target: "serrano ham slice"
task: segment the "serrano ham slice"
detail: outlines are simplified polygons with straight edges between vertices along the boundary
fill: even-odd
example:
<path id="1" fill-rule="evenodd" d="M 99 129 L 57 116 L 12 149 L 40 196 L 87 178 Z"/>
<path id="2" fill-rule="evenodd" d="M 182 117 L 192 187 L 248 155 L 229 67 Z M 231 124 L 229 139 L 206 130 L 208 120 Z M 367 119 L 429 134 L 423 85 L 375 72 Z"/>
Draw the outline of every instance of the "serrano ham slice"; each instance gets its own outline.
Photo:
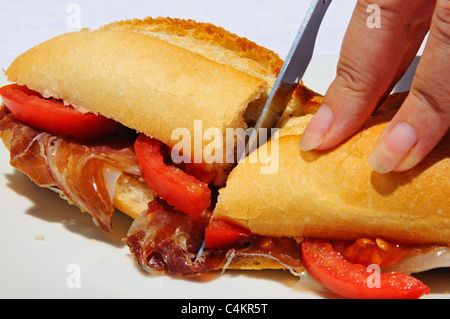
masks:
<path id="1" fill-rule="evenodd" d="M 124 173 L 137 177 L 141 175 L 139 167 L 133 148 L 134 137 L 127 134 L 119 136 L 113 135 L 103 138 L 90 141 L 81 141 L 72 137 L 59 136 L 46 132 L 40 131 L 16 119 L 12 115 L 2 110 L 0 124 L 0 135 L 5 136 L 10 136 L 9 143 L 11 165 L 26 174 L 39 186 L 50 188 L 56 191 L 65 199 L 91 214 L 96 224 L 106 231 L 111 232 L 112 228 L 111 222 L 114 211 L 114 189 L 117 179 Z"/>
<path id="2" fill-rule="evenodd" d="M 206 210 L 201 216 L 194 217 L 174 209 L 158 198 L 150 203 L 148 211 L 140 215 L 133 223 L 129 230 L 126 242 L 139 265 L 146 271 L 153 274 L 166 273 L 176 277 L 181 277 L 197 275 L 209 271 L 221 269 L 225 270 L 236 257 L 243 258 L 268 258 L 274 260 L 295 274 L 303 269 L 300 253 L 300 244 L 290 238 L 273 238 L 253 235 L 241 241 L 232 249 L 204 249 L 205 228 L 209 223 L 211 216 L 211 211 Z"/>

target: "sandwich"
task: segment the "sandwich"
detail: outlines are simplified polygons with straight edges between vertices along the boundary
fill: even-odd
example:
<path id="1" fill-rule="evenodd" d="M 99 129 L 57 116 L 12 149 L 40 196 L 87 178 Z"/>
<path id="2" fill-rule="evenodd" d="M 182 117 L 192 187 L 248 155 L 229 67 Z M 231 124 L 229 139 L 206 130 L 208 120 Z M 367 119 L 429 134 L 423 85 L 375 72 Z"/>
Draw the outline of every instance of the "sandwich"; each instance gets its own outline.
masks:
<path id="1" fill-rule="evenodd" d="M 283 62 L 275 53 L 213 25 L 191 21 L 166 18 L 150 18 L 143 20 L 130 20 L 109 24 L 97 30 L 85 30 L 64 34 L 36 46 L 18 57 L 4 73 L 12 84 L 1 88 L 0 93 L 5 105 L 1 112 L 0 136 L 11 154 L 11 165 L 26 174 L 38 185 L 57 191 L 61 196 L 92 215 L 95 223 L 108 232 L 112 231 L 111 219 L 115 208 L 134 218 L 147 209 L 148 203 L 156 197 L 161 197 L 171 205 L 183 211 L 196 215 L 211 207 L 214 189 L 223 185 L 234 163 L 229 159 L 234 150 L 235 141 L 217 140 L 205 134 L 210 127 L 223 134 L 227 129 L 246 128 L 257 118 L 258 110 L 263 106 Z M 300 112 L 303 106 L 314 104 L 315 94 L 300 85 L 291 102 L 290 112 Z M 172 161 L 172 151 L 178 155 L 177 164 Z M 212 142 L 214 146 L 208 154 L 207 148 Z M 222 153 L 218 161 L 211 157 Z"/>
<path id="2" fill-rule="evenodd" d="M 105 231 L 112 232 L 112 215 L 119 210 L 134 219 L 147 210 L 149 203 L 158 199 L 188 214 L 197 215 L 211 215 L 218 188 L 223 186 L 234 163 L 238 135 L 230 140 L 217 140 L 206 134 L 210 127 L 223 134 L 228 129 L 245 129 L 254 125 L 282 66 L 283 62 L 276 53 L 209 23 L 167 18 L 148 18 L 143 20 L 129 20 L 112 23 L 95 30 L 83 30 L 60 35 L 36 46 L 17 57 L 5 72 L 10 85 L 0 88 L 0 95 L 3 101 L 0 111 L 0 137 L 10 153 L 10 164 L 25 174 L 39 186 L 51 189 L 72 204 L 91 215 L 95 224 Z M 300 84 L 292 97 L 285 115 L 305 113 L 307 109 L 318 107 L 321 97 Z M 220 151 L 222 159 L 212 160 L 215 150 Z M 175 164 L 173 153 L 180 156 Z M 215 147 L 207 149 L 213 141 Z"/>
<path id="3" fill-rule="evenodd" d="M 91 214 L 96 225 L 108 232 L 113 231 L 111 220 L 115 210 L 121 211 L 134 219 L 125 241 L 140 266 L 148 272 L 183 277 L 225 269 L 286 269 L 301 277 L 308 274 L 328 288 L 345 297 L 419 297 L 429 292 L 429 288 L 408 273 L 449 266 L 450 225 L 448 171 L 449 162 L 448 135 L 419 167 L 409 172 L 378 176 L 365 163 L 364 156 L 401 102 L 405 94 L 392 96 L 359 133 L 332 151 L 300 153 L 298 143 L 302 130 L 321 102 L 321 96 L 301 84 L 296 89 L 278 126 L 279 130 L 274 138 L 243 159 L 238 154 L 239 145 L 245 137 L 237 134 L 227 138 L 227 131 L 242 132 L 255 124 L 283 62 L 275 53 L 214 25 L 170 18 L 146 19 L 115 22 L 96 30 L 85 30 L 64 34 L 41 44 L 20 55 L 5 72 L 10 84 L 0 89 L 4 104 L 0 111 L 0 136 L 11 155 L 11 165 L 29 176 L 37 185 L 54 190 L 70 203 Z M 361 288 L 362 268 L 377 264 L 386 274 L 380 274 L 381 289 Z M 356 266 L 359 272 L 345 277 L 335 269 Z M 267 171 L 267 163 L 272 160 L 277 164 Z M 330 274 L 324 268 L 336 270 Z"/>

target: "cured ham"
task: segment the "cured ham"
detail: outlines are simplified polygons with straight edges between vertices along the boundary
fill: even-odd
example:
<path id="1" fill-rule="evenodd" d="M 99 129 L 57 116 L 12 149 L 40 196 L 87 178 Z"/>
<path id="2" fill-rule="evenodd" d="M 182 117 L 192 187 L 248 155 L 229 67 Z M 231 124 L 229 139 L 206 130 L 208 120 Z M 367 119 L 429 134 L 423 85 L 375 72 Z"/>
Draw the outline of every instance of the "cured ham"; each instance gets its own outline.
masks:
<path id="1" fill-rule="evenodd" d="M 226 270 L 234 259 L 260 257 L 274 260 L 294 275 L 299 277 L 299 283 L 295 286 L 310 289 L 323 289 L 308 274 L 302 262 L 300 243 L 291 238 L 276 238 L 254 235 L 242 239 L 231 248 L 227 249 L 218 249 L 214 248 L 204 249 L 204 240 L 205 228 L 208 224 L 211 217 L 211 211 L 206 211 L 202 216 L 194 217 L 175 210 L 160 199 L 150 202 L 148 211 L 140 215 L 133 223 L 129 230 L 126 242 L 139 265 L 146 271 L 152 274 L 167 274 L 177 277 L 192 276 L 214 270 Z M 402 247 L 403 251 L 399 259 L 387 267 L 382 268 L 383 273 L 398 271 L 407 274 L 419 272 L 435 268 L 450 266 L 450 250 L 446 247 L 434 245 L 413 245 Z M 350 241 L 344 245 L 342 241 L 334 242 L 338 249 L 352 246 Z"/>
<path id="2" fill-rule="evenodd" d="M 9 136 L 10 161 L 11 165 L 26 174 L 39 186 L 51 188 L 72 203 L 91 214 L 94 220 L 104 231 L 112 232 L 111 220 L 114 212 L 114 184 L 123 172 L 137 177 L 141 175 L 138 163 L 133 148 L 135 136 L 127 134 L 120 135 L 116 134 L 102 138 L 88 141 L 84 141 L 69 137 L 56 135 L 38 130 L 16 119 L 9 113 L 2 111 L 0 115 L 0 135 Z"/>
<path id="3" fill-rule="evenodd" d="M 232 249 L 203 249 L 205 229 L 210 220 L 211 212 L 207 210 L 200 216 L 194 217 L 175 210 L 164 202 L 160 200 L 155 200 L 149 204 L 149 208 L 147 212 L 140 215 L 133 223 L 129 231 L 126 242 L 138 263 L 143 269 L 152 274 L 165 273 L 178 277 L 195 275 L 209 271 L 225 268 L 230 264 L 235 257 L 262 257 L 274 259 L 293 272 L 302 270 L 300 251 L 300 246 L 295 240 L 287 238 L 272 238 L 253 235 L 240 242 Z"/>
<path id="4" fill-rule="evenodd" d="M 160 200 L 155 200 L 149 204 L 149 208 L 147 212 L 140 215 L 133 223 L 129 230 L 126 242 L 137 261 L 143 269 L 150 273 L 167 273 L 176 276 L 186 276 L 201 273 L 215 268 L 221 264 L 224 255 L 220 252 L 214 250 L 206 251 L 201 251 L 205 229 L 208 223 L 211 212 L 207 210 L 201 215 L 196 217 L 174 210 L 164 202 Z"/>

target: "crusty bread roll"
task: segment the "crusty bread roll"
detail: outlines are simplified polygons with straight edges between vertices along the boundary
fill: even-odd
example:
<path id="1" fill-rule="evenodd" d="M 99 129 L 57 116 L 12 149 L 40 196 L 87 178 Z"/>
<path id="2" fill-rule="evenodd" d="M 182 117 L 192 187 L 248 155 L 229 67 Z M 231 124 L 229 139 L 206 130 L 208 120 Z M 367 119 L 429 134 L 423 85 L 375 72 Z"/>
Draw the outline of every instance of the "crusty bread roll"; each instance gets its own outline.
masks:
<path id="1" fill-rule="evenodd" d="M 211 24 L 170 18 L 148 18 L 143 20 L 129 20 L 112 23 L 94 31 L 86 30 L 62 35 L 41 44 L 18 57 L 5 72 L 9 81 L 19 83 L 39 92 L 45 97 L 54 97 L 85 111 L 100 113 L 172 146 L 171 134 L 174 128 L 185 127 L 192 130 L 193 120 L 202 120 L 203 129 L 216 126 L 223 131 L 228 127 L 247 127 L 255 124 L 284 61 L 274 52 Z M 143 180 L 124 173 L 117 181 L 114 196 L 114 206 L 134 219 L 147 209 L 147 204 L 156 196 Z M 283 116 L 282 121 L 314 111 L 319 107 L 322 97 L 301 84 L 295 91 Z M 280 264 L 272 259 L 255 256 L 234 258 L 228 269 L 252 269 L 283 268 Z M 233 164 L 214 165 L 208 169 L 217 171 L 216 185 L 223 186 Z M 12 132 L 5 129 L 0 136 L 9 149 Z"/>
<path id="2" fill-rule="evenodd" d="M 267 236 L 312 237 L 334 239 L 355 239 L 361 237 L 378 237 L 397 242 L 424 244 L 450 244 L 450 134 L 446 135 L 440 143 L 425 160 L 412 170 L 401 173 L 379 174 L 373 171 L 368 164 L 367 157 L 379 137 L 405 96 L 403 94 L 390 97 L 383 107 L 368 122 L 361 131 L 341 145 L 330 151 L 322 151 L 300 152 L 299 145 L 300 135 L 305 126 L 302 119 L 290 119 L 298 124 L 298 130 L 287 121 L 286 128 L 281 130 L 278 139 L 271 142 L 279 142 L 279 170 L 273 174 L 261 175 L 261 168 L 265 165 L 260 161 L 253 163 L 248 159 L 236 167 L 229 176 L 226 187 L 221 190 L 213 217 L 225 219 L 249 228 L 253 233 Z"/>
<path id="3" fill-rule="evenodd" d="M 144 181 L 136 178 L 127 174 L 122 174 L 117 181 L 114 194 L 114 207 L 135 220 L 140 214 L 148 209 L 148 203 L 155 199 L 157 196 L 147 185 Z"/>
<path id="4" fill-rule="evenodd" d="M 9 81 L 17 82 L 39 92 L 45 96 L 63 100 L 67 103 L 108 117 L 173 147 L 178 141 L 172 140 L 172 134 L 176 128 L 187 128 L 190 132 L 194 132 L 194 120 L 202 120 L 201 134 L 208 128 L 218 128 L 224 132 L 227 127 L 240 127 L 244 125 L 242 118 L 248 104 L 258 98 L 265 85 L 264 81 L 248 75 L 233 68 L 204 58 L 192 52 L 142 34 L 123 31 L 82 31 L 62 35 L 37 46 L 16 59 L 6 72 Z M 193 135 L 191 139 L 192 151 L 195 145 Z M 188 158 L 194 155 L 184 151 Z"/>
<path id="5" fill-rule="evenodd" d="M 143 20 L 137 19 L 116 22 L 103 26 L 100 30 L 128 31 L 141 33 L 162 40 L 189 50 L 219 63 L 223 63 L 243 72 L 263 80 L 267 83 L 266 89 L 262 91 L 261 98 L 251 103 L 243 116 L 250 127 L 255 124 L 283 65 L 283 61 L 276 53 L 253 42 L 229 32 L 222 28 L 209 23 L 203 23 L 194 21 L 169 18 L 153 18 L 149 17 Z M 297 88 L 288 104 L 282 120 L 285 120 L 293 115 L 300 116 L 317 111 L 323 97 L 302 84 Z"/>
<path id="6" fill-rule="evenodd" d="M 155 138 L 172 147 L 176 146 L 180 137 L 172 135 L 176 129 L 188 129 L 191 134 L 191 153 L 183 148 L 184 155 L 193 158 L 198 150 L 194 141 L 194 121 L 201 120 L 200 135 L 210 128 L 218 128 L 225 137 L 226 128 L 246 128 L 256 109 L 263 105 L 282 62 L 276 54 L 221 29 L 210 25 L 171 19 L 148 19 L 119 22 L 94 31 L 86 30 L 64 34 L 38 45 L 18 57 L 5 72 L 9 80 L 39 92 L 45 97 L 60 99 L 80 109 L 102 114 L 142 133 Z M 232 165 L 226 161 L 226 145 L 224 145 L 224 160 L 207 168 L 216 172 L 215 185 L 222 185 L 226 178 Z M 302 109 L 296 106 L 302 104 L 303 88 L 298 88 L 293 108 Z M 202 149 L 211 142 L 208 138 L 203 138 Z M 205 40 L 209 34 L 212 39 Z M 248 119 L 243 118 L 246 111 Z"/>
<path id="7" fill-rule="evenodd" d="M 170 18 L 148 18 L 144 20 L 126 20 L 107 25 L 95 31 L 84 30 L 59 36 L 33 48 L 16 59 L 6 72 L 9 81 L 24 84 L 47 97 L 55 97 L 84 110 L 96 112 L 113 118 L 130 127 L 159 139 L 169 145 L 173 144 L 171 137 L 172 130 L 180 126 L 191 128 L 195 119 L 202 119 L 204 129 L 213 124 L 223 130 L 227 127 L 245 127 L 254 124 L 283 63 L 277 54 L 250 41 L 211 24 Z M 153 198 L 154 194 L 143 181 L 124 175 L 118 180 L 115 197 L 115 206 L 134 219 L 147 207 L 148 200 Z M 319 106 L 322 97 L 300 84 L 290 102 L 284 118 L 288 118 L 292 114 L 303 114 Z M 208 168 L 217 171 L 216 184 L 223 185 L 232 166 L 225 164 Z M 1 137 L 8 147 L 11 137 L 6 130 Z M 174 82 L 175 74 L 185 74 Z M 200 72 L 202 76 L 191 76 Z"/>

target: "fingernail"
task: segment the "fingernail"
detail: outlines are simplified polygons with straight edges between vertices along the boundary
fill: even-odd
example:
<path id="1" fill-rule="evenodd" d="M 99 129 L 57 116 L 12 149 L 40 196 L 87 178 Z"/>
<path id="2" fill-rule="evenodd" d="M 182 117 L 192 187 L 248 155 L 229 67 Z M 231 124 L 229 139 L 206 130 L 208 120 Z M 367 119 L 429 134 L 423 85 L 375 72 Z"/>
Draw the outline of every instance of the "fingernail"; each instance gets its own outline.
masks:
<path id="1" fill-rule="evenodd" d="M 304 132 L 302 136 L 299 144 L 302 151 L 309 151 L 316 148 L 323 142 L 326 135 L 330 129 L 332 125 L 333 121 L 333 114 L 330 108 L 326 105 L 322 105 L 314 116 L 311 120 Z"/>
<path id="2" fill-rule="evenodd" d="M 416 130 L 406 123 L 402 122 L 394 127 L 391 131 L 381 138 L 381 141 L 376 146 L 373 151 L 369 156 L 369 163 L 373 170 L 379 173 L 385 174 L 391 172 L 397 168 L 417 143 L 419 138 Z"/>

